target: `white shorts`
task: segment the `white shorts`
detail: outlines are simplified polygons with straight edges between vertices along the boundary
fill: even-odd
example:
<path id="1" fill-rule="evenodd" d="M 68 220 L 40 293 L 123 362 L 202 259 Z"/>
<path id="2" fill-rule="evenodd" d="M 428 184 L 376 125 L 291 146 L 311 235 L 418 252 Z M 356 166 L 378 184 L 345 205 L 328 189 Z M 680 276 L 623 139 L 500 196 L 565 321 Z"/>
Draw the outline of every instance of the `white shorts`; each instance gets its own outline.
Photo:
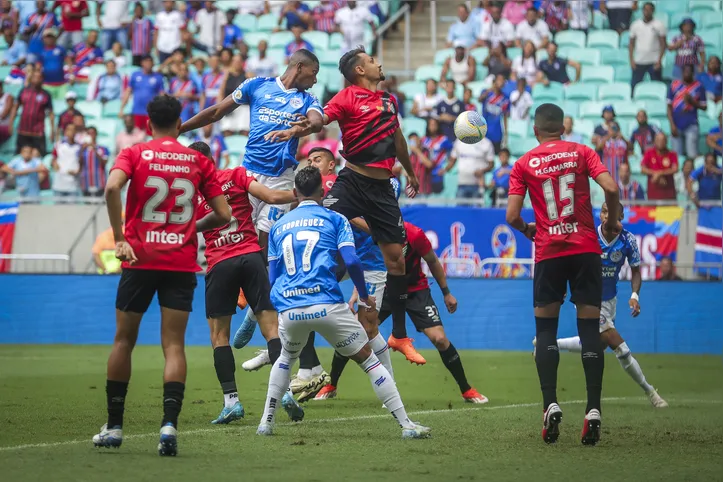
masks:
<path id="1" fill-rule="evenodd" d="M 220 120 L 220 129 L 223 131 L 239 132 L 244 131 L 248 132 L 250 128 L 250 109 L 248 105 L 240 105 L 239 107 Z"/>
<path id="2" fill-rule="evenodd" d="M 291 204 L 279 205 L 269 205 L 254 197 L 249 195 L 250 202 L 253 209 L 252 220 L 257 230 L 269 233 L 273 224 L 285 214 L 290 211 Z M 293 189 L 294 185 L 294 170 L 290 168 L 277 177 L 264 175 L 249 171 L 252 174 L 256 181 L 270 189 L 289 190 Z"/>
<path id="3" fill-rule="evenodd" d="M 307 342 L 309 333 L 313 331 L 323 336 L 332 347 L 343 356 L 350 357 L 358 353 L 368 342 L 366 331 L 352 313 L 347 304 L 341 303 L 337 304 L 323 304 L 284 311 L 279 314 L 279 336 L 284 349 L 293 356 L 298 355 Z"/>
<path id="4" fill-rule="evenodd" d="M 366 287 L 369 295 L 374 297 L 377 311 L 381 311 L 381 308 L 385 290 L 387 275 L 387 271 L 365 271 L 364 276 Z"/>
<path id="5" fill-rule="evenodd" d="M 602 301 L 601 305 L 600 316 L 600 333 L 615 328 L 614 321 L 615 323 L 616 312 L 617 298 L 615 297 L 610 300 Z"/>

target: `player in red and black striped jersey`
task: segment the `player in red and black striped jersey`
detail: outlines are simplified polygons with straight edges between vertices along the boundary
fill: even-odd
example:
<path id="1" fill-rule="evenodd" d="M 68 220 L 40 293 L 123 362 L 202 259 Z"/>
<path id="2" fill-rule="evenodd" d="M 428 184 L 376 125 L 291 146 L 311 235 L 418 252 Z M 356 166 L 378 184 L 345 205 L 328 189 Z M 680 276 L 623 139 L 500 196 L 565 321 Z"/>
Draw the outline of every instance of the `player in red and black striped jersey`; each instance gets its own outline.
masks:
<path id="1" fill-rule="evenodd" d="M 344 54 L 339 62 L 339 69 L 351 85 L 338 92 L 324 108 L 324 124 L 337 121 L 341 130 L 344 149 L 341 154 L 347 161 L 346 166 L 340 172 L 334 185 L 324 200 L 324 206 L 338 212 L 351 219 L 363 216 L 370 228 L 373 239 L 379 244 L 388 270 L 387 287 L 394 320 L 394 329 L 389 340 L 389 346 L 403 353 L 411 361 L 422 365 L 423 359 L 416 351 L 406 333 L 405 324 L 405 305 L 407 286 L 402 248 L 405 240 L 403 221 L 400 209 L 388 178 L 393 177 L 392 168 L 398 158 L 407 174 L 407 194 L 412 198 L 420 186 L 409 159 L 407 145 L 398 121 L 398 108 L 395 98 L 388 93 L 378 89 L 378 83 L 386 78 L 380 65 L 360 47 Z"/>

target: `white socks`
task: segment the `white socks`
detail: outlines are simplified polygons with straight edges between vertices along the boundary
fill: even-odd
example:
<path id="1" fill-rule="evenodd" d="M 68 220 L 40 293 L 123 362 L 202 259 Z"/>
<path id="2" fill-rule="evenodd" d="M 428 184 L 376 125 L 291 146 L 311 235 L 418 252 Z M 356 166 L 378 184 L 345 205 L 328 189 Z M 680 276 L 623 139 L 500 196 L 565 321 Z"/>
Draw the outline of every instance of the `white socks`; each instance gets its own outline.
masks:
<path id="1" fill-rule="evenodd" d="M 224 404 L 225 408 L 231 408 L 239 401 L 238 398 L 238 394 L 237 392 L 233 392 L 228 394 L 224 394 Z"/>
<path id="2" fill-rule="evenodd" d="M 633 380 L 641 386 L 647 394 L 655 390 L 647 381 L 636 359 L 632 355 L 626 343 L 624 342 L 614 350 L 616 357 L 623 368 Z"/>
<path id="3" fill-rule="evenodd" d="M 320 376 L 321 375 L 323 371 L 323 367 L 321 365 L 317 365 L 311 369 L 311 378 Z"/>
<path id="4" fill-rule="evenodd" d="M 389 349 L 386 339 L 379 332 L 378 335 L 369 342 L 369 346 L 374 352 L 382 364 L 393 378 L 394 376 Z"/>
<path id="5" fill-rule="evenodd" d="M 291 358 L 286 350 L 282 349 L 281 354 L 271 369 L 266 401 L 261 423 L 267 423 L 273 426 L 276 408 L 280 406 L 282 397 L 289 388 L 291 367 L 296 360 Z"/>
<path id="6" fill-rule="evenodd" d="M 558 347 L 560 350 L 564 350 L 574 352 L 581 352 L 582 348 L 579 336 L 576 336 L 568 338 L 562 338 L 557 340 Z"/>
<path id="7" fill-rule="evenodd" d="M 390 373 L 382 364 L 373 352 L 365 361 L 359 364 L 366 374 L 367 373 L 372 384 L 372 386 L 378 398 L 392 414 L 401 426 L 403 428 L 414 428 L 414 423 L 408 418 L 395 383 Z"/>
<path id="8" fill-rule="evenodd" d="M 307 369 L 299 368 L 298 372 L 297 373 L 297 378 L 303 380 L 310 380 L 312 377 L 312 371 L 311 369 Z"/>

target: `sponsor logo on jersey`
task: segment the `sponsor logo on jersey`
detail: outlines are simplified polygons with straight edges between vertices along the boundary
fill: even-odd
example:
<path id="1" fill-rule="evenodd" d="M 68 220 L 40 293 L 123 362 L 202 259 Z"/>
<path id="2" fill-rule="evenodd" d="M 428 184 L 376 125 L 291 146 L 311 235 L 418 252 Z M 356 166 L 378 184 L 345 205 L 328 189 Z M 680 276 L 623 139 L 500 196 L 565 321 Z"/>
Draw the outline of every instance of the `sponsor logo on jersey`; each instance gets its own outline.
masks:
<path id="1" fill-rule="evenodd" d="M 243 233 L 232 233 L 223 235 L 217 239 L 212 243 L 215 248 L 220 248 L 232 244 L 236 244 L 241 242 L 245 239 Z"/>
<path id="2" fill-rule="evenodd" d="M 578 222 L 570 223 L 562 222 L 558 224 L 549 227 L 549 234 L 553 236 L 558 235 L 565 235 L 579 232 L 578 231 Z"/>
<path id="3" fill-rule="evenodd" d="M 569 158 L 577 158 L 578 154 L 576 150 L 572 152 L 565 152 L 553 153 L 547 156 L 541 157 L 534 157 L 530 159 L 528 163 L 530 167 L 535 168 L 539 167 L 543 163 L 547 163 L 553 160 Z M 552 147 L 551 145 L 547 147 Z"/>
<path id="4" fill-rule="evenodd" d="M 365 105 L 362 105 L 360 108 L 360 110 L 364 113 L 368 112 L 369 110 L 369 106 Z"/>
<path id="5" fill-rule="evenodd" d="M 336 344 L 335 343 L 335 348 L 343 348 L 352 344 L 356 339 L 360 337 L 360 331 L 356 331 L 344 340 Z"/>
<path id="6" fill-rule="evenodd" d="M 146 237 L 145 241 L 148 243 L 152 243 L 172 245 L 181 245 L 184 243 L 185 235 L 176 233 L 169 233 L 165 231 L 146 231 Z"/>
<path id="7" fill-rule="evenodd" d="M 310 288 L 296 288 L 288 290 L 284 290 L 282 293 L 284 297 L 288 298 L 292 297 L 321 293 L 321 285 L 317 285 Z"/>
<path id="8" fill-rule="evenodd" d="M 311 313 L 305 312 L 289 312 L 289 320 L 296 321 L 310 320 L 315 319 L 319 319 L 327 316 L 327 310 L 323 308 L 323 310 Z"/>

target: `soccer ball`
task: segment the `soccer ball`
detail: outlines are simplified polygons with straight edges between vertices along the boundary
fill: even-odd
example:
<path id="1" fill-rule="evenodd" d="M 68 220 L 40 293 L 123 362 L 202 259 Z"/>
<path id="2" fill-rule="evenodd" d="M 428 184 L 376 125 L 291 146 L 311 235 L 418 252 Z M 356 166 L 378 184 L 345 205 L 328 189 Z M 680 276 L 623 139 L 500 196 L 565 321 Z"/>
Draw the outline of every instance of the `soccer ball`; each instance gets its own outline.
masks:
<path id="1" fill-rule="evenodd" d="M 462 142 L 468 144 L 474 144 L 480 141 L 485 137 L 487 130 L 487 124 L 484 118 L 476 111 L 465 111 L 458 116 L 454 124 L 454 129 L 456 137 Z"/>

